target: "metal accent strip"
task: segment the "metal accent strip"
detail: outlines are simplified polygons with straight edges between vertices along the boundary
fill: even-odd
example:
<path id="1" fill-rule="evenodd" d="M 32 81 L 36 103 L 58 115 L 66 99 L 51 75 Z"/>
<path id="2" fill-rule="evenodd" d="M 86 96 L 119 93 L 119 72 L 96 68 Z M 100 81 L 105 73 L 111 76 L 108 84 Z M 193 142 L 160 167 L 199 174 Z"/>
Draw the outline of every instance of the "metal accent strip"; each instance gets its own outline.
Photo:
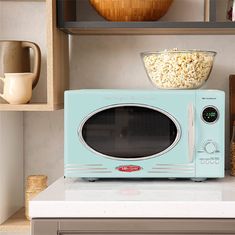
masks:
<path id="1" fill-rule="evenodd" d="M 190 171 L 195 169 L 193 168 L 175 168 L 161 167 L 163 168 L 159 167 L 155 167 L 151 169 L 164 170 L 170 170 L 185 171 Z"/>
<path id="2" fill-rule="evenodd" d="M 81 167 L 84 166 L 103 166 L 103 164 L 66 164 L 65 167 L 73 166 L 77 167 L 76 166 L 80 167 L 81 165 Z"/>
<path id="3" fill-rule="evenodd" d="M 188 167 L 186 166 L 191 167 L 195 165 L 192 163 L 188 163 L 190 164 L 156 164 L 156 166 L 185 166 Z"/>
<path id="4" fill-rule="evenodd" d="M 72 170 L 70 171 L 77 170 L 108 170 L 108 168 L 64 168 L 67 170 Z"/>
<path id="5" fill-rule="evenodd" d="M 112 173 L 112 171 L 88 171 L 86 172 L 82 172 L 85 173 Z M 76 171 L 68 171 L 70 170 L 67 171 L 66 169 L 66 173 L 71 173 L 69 174 L 74 173 L 76 173 Z"/>
<path id="6" fill-rule="evenodd" d="M 156 173 L 165 174 L 170 173 L 185 174 L 192 174 L 195 172 L 191 171 L 193 172 L 189 171 L 191 172 L 187 171 L 182 172 L 172 171 L 148 171 L 148 173 Z"/>

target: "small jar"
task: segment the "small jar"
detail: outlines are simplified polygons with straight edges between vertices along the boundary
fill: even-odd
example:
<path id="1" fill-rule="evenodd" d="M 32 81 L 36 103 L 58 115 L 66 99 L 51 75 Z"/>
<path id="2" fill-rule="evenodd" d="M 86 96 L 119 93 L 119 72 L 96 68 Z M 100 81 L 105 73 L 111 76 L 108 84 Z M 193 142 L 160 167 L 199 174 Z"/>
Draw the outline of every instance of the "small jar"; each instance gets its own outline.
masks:
<path id="1" fill-rule="evenodd" d="M 43 175 L 31 175 L 27 177 L 25 195 L 25 215 L 28 220 L 30 220 L 29 213 L 29 201 L 45 189 L 47 188 L 47 176 Z"/>

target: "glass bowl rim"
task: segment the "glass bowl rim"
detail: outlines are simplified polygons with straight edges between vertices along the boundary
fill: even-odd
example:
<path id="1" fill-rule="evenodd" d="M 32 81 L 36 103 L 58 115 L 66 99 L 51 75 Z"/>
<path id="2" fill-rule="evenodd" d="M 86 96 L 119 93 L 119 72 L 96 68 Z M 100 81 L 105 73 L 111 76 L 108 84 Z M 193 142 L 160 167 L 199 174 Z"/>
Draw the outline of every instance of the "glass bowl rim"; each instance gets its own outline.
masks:
<path id="1" fill-rule="evenodd" d="M 191 50 L 177 50 L 173 51 L 172 49 L 172 51 L 168 50 L 156 51 L 150 51 L 142 52 L 140 53 L 142 57 L 145 56 L 147 56 L 153 54 L 166 54 L 170 53 L 168 54 L 173 53 L 192 53 L 199 52 L 211 54 L 215 57 L 217 54 L 218 53 L 214 51 L 202 50 L 193 49 Z"/>

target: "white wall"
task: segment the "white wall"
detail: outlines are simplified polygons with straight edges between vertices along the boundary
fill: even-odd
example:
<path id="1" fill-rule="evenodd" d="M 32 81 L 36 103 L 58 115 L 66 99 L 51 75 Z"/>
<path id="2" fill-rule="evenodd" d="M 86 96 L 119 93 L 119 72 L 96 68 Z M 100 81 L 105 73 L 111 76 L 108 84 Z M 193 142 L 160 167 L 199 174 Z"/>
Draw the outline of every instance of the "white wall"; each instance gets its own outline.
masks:
<path id="1" fill-rule="evenodd" d="M 228 148 L 228 78 L 229 74 L 235 73 L 235 36 L 166 36 L 73 36 L 71 39 L 71 78 L 70 76 L 71 89 L 94 88 L 146 88 L 153 89 L 146 75 L 140 59 L 139 53 L 143 51 L 154 50 L 159 50 L 167 48 L 194 49 L 216 50 L 218 53 L 210 79 L 204 88 L 212 88 L 224 90 L 226 93 L 226 139 Z M 24 113 L 24 147 L 25 169 L 25 176 L 32 174 L 48 174 L 50 183 L 63 175 L 63 110 L 54 112 L 28 112 Z M 17 39 L 21 38 L 31 40 L 37 42 L 41 47 L 43 54 L 43 62 L 42 75 L 34 93 L 34 100 L 44 99 L 46 66 L 45 55 L 46 51 L 44 21 L 44 16 L 45 2 L 35 1 L 3 1 L 4 5 L 4 12 L 0 16 L 0 23 L 4 17 L 4 26 L 0 35 L 0 39 L 12 38 Z M 203 17 L 203 12 L 198 12 L 198 18 Z M 194 0 L 194 3 L 198 5 L 198 1 Z"/>
<path id="2" fill-rule="evenodd" d="M 0 224 L 24 205 L 23 188 L 24 185 L 23 180 L 24 171 L 23 156 L 23 116 L 22 112 L 0 112 L 0 170 Z"/>
<path id="3" fill-rule="evenodd" d="M 63 148 L 64 150 L 63 141 L 63 110 L 52 112 L 28 112 L 24 114 L 24 145 L 25 167 L 25 177 L 31 174 L 47 174 L 49 183 L 54 181 L 63 175 Z"/>

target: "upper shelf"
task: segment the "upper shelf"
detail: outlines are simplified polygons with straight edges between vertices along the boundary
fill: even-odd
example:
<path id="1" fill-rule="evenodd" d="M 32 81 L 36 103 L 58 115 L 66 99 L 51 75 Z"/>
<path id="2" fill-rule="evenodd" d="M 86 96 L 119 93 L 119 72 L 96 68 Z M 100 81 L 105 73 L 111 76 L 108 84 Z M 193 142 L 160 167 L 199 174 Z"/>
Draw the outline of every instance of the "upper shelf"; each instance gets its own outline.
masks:
<path id="1" fill-rule="evenodd" d="M 22 38 L 28 41 L 34 40 L 39 40 L 42 53 L 42 62 L 41 60 L 42 68 L 39 83 L 33 91 L 33 96 L 31 101 L 26 104 L 15 105 L 6 103 L 3 99 L 0 99 L 0 111 L 51 111 L 59 109 L 63 109 L 64 103 L 64 91 L 69 89 L 69 65 L 68 42 L 68 35 L 63 32 L 56 27 L 56 0 L 49 0 L 37 1 L 33 1 L 15 0 L 14 4 L 14 8 L 21 7 L 21 10 L 17 22 L 11 14 L 7 14 L 12 4 L 8 1 L 2 2 L 0 1 L 0 21 L 4 22 L 2 29 L 0 26 L 0 39 L 10 38 Z M 29 18 L 33 13 L 26 10 L 31 8 L 37 13 L 34 18 L 30 21 L 24 20 Z M 19 29 L 14 32 L 14 28 L 9 26 L 13 26 Z M 35 4 L 38 4 L 39 8 L 35 9 Z M 28 29 L 26 34 L 24 28 Z M 6 13 L 2 14 L 5 10 L 6 8 Z M 33 37 L 30 35 L 34 33 Z M 40 19 L 44 16 L 43 20 Z"/>
<path id="2" fill-rule="evenodd" d="M 67 1 L 61 0 L 57 0 L 57 27 L 69 34 L 84 34 L 88 35 L 91 34 L 95 35 L 100 34 L 124 35 L 139 34 L 210 34 L 235 34 L 235 22 L 217 22 L 217 17 L 216 10 L 218 5 L 217 0 L 205 0 L 203 9 L 204 11 L 204 21 L 176 21 L 172 22 L 164 21 L 156 21 L 134 22 L 117 22 L 105 21 L 100 17 L 95 16 L 96 13 L 94 9 L 89 9 L 89 0 L 87 0 L 87 6 L 80 0 L 73 0 Z M 91 18 L 84 17 L 85 19 L 79 15 L 87 15 Z M 84 10 L 80 8 L 85 6 Z M 82 12 L 87 11 L 86 14 Z"/>
<path id="3" fill-rule="evenodd" d="M 194 34 L 235 34 L 235 22 L 157 22 L 126 22 L 86 21 L 82 22 L 76 21 L 78 22 L 65 22 L 59 26 L 64 32 L 71 34 L 92 34 L 96 35 L 103 34 L 131 35 L 136 34 L 179 34 L 183 35 Z"/>

